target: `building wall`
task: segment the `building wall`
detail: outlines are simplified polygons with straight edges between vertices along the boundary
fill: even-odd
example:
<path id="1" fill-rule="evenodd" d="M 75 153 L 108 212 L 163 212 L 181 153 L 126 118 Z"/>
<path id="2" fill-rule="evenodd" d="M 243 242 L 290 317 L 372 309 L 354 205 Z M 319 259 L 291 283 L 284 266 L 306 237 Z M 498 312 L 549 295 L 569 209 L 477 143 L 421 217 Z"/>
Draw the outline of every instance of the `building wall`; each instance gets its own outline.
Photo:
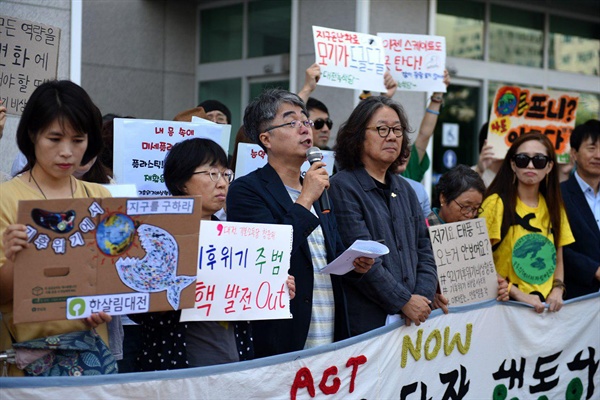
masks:
<path id="1" fill-rule="evenodd" d="M 71 0 L 0 0 L 0 14 L 26 20 L 42 23 L 60 28 L 59 52 L 57 78 L 60 79 L 69 79 L 70 73 L 70 58 L 71 50 L 70 46 L 71 36 Z M 0 139 L 0 172 L 9 173 L 11 168 L 12 163 L 15 158 L 18 151 L 15 138 L 15 134 L 19 121 L 19 116 L 8 115 L 2 139 Z"/>
<path id="2" fill-rule="evenodd" d="M 95 0 L 83 2 L 82 65 L 82 85 L 90 94 L 103 113 L 113 113 L 147 119 L 171 119 L 180 111 L 194 107 L 196 42 L 196 1 L 159 1 L 129 0 L 125 1 L 105 0 Z"/>

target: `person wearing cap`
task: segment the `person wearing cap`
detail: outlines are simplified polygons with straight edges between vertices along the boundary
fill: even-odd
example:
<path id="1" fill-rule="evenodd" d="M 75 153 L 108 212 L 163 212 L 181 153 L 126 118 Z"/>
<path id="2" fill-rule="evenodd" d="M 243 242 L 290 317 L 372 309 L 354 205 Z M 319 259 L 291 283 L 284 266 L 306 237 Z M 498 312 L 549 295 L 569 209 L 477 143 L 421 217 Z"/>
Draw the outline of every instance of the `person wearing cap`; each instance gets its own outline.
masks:
<path id="1" fill-rule="evenodd" d="M 203 108 L 206 115 L 205 119 L 207 119 L 218 124 L 231 124 L 231 111 L 224 104 L 219 101 L 215 100 L 206 100 L 197 105 Z"/>

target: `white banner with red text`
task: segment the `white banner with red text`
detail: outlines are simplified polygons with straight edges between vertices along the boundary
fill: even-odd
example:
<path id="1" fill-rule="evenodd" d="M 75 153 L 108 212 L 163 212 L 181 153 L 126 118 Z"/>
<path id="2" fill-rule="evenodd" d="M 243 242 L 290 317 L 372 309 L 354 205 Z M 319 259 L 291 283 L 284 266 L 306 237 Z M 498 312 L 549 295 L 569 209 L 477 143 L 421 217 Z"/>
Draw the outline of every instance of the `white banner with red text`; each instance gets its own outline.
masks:
<path id="1" fill-rule="evenodd" d="M 42 397 L 46 399 L 112 399 L 116 398 L 157 399 L 175 398 L 222 399 L 466 399 L 598 399 L 600 392 L 600 294 L 594 294 L 566 303 L 561 312 L 537 314 L 529 307 L 516 303 L 501 304 L 494 301 L 452 308 L 449 315 L 443 315 L 437 309 L 423 325 L 407 327 L 397 323 L 345 341 L 322 347 L 268 358 L 232 364 L 183 370 L 93 377 L 65 378 L 0 378 L 0 396 L 3 400 Z"/>

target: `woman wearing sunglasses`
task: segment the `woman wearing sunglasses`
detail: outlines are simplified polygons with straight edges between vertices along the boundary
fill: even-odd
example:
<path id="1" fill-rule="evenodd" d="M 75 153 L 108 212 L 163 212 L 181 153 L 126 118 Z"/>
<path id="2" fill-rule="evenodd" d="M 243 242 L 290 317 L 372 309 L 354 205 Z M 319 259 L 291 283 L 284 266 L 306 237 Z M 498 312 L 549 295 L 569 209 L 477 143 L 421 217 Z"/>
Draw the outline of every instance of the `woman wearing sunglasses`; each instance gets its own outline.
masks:
<path id="1" fill-rule="evenodd" d="M 521 135 L 511 146 L 496 177 L 488 189 L 481 216 L 485 217 L 489 235 L 493 248 L 494 261 L 498 274 L 507 279 L 509 295 L 512 299 L 530 304 L 539 313 L 543 312 L 546 303 L 550 311 L 559 311 L 562 307 L 565 288 L 562 247 L 574 241 L 563 205 L 558 178 L 558 167 L 553 145 L 545 135 L 534 133 Z"/>

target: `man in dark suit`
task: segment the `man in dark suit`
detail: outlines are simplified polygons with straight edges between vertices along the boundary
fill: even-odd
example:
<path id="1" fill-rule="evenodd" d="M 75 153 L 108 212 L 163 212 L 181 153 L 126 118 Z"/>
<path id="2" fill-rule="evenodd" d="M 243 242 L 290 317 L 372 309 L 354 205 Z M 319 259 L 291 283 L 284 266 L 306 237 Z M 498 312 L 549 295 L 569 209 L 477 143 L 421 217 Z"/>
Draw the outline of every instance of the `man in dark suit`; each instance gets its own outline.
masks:
<path id="1" fill-rule="evenodd" d="M 576 241 L 572 244 L 564 247 L 563 256 L 565 271 L 566 298 L 573 298 L 600 291 L 600 120 L 590 120 L 585 123 L 576 127 L 570 137 L 571 153 L 576 165 L 576 172 L 566 181 L 561 184 L 561 190 L 571 229 Z"/>
<path id="2" fill-rule="evenodd" d="M 296 278 L 296 295 L 289 305 L 294 318 L 282 320 L 253 321 L 255 356 L 261 357 L 310 348 L 349 337 L 346 304 L 338 277 L 320 273 L 321 269 L 344 250 L 337 229 L 333 213 L 323 213 L 317 200 L 329 185 L 329 178 L 323 162 L 314 162 L 302 180 L 300 168 L 306 159 L 306 152 L 313 144 L 312 122 L 302 101 L 297 95 L 284 90 L 272 89 L 264 92 L 245 109 L 244 128 L 248 136 L 265 150 L 268 156 L 268 162 L 266 166 L 246 176 L 237 179 L 231 184 L 227 198 L 227 215 L 229 221 L 293 225 L 293 239 L 290 266 L 290 274 Z M 357 258 L 353 264 L 357 272 L 367 272 L 373 263 L 372 259 Z"/>

